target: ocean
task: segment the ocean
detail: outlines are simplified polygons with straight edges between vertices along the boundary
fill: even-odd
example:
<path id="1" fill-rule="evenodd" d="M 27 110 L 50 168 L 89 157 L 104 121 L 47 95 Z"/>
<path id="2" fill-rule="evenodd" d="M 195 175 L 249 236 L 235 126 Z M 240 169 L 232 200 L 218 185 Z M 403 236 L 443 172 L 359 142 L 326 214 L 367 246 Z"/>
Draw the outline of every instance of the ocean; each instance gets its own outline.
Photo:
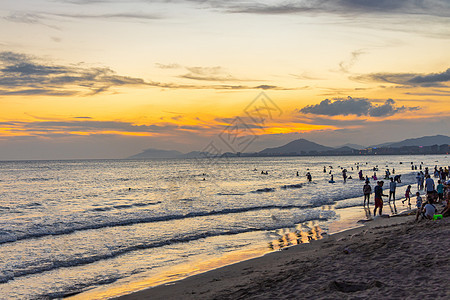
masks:
<path id="1" fill-rule="evenodd" d="M 362 182 L 358 178 L 358 169 L 362 170 L 364 175 L 372 176 L 374 167 L 378 166 L 377 176 L 382 179 L 387 168 L 401 175 L 402 183 L 398 185 L 397 198 L 402 198 L 407 185 L 411 184 L 416 192 L 416 171 L 411 170 L 411 164 L 431 168 L 450 165 L 450 159 L 446 155 L 426 156 L 386 156 L 234 158 L 212 159 L 122 160 L 28 161 L 0 161 L 0 298 L 7 299 L 59 298 L 100 287 L 106 289 L 121 285 L 129 286 L 146 278 L 155 278 L 153 283 L 163 282 L 189 275 L 193 273 L 278 249 L 285 246 L 320 238 L 329 232 L 329 225 L 340 218 L 340 210 L 347 207 L 362 207 Z M 342 168 L 346 168 L 351 179 L 344 183 L 342 177 Z M 313 180 L 309 183 L 305 175 L 309 171 Z M 328 183 L 332 173 L 336 182 Z"/>

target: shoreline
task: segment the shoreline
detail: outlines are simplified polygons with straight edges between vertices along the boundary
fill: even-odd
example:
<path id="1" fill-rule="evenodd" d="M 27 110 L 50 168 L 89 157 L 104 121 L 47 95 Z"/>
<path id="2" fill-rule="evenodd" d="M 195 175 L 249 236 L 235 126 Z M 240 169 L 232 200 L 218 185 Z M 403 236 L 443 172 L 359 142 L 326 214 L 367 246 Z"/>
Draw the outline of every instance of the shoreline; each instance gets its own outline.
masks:
<path id="1" fill-rule="evenodd" d="M 202 263 L 198 263 L 193 266 L 189 264 L 185 264 L 171 268 L 161 274 L 123 284 L 119 282 L 111 286 L 94 288 L 75 295 L 67 297 L 74 300 L 87 298 L 92 299 L 121 299 L 130 295 L 134 295 L 161 287 L 173 285 L 188 279 L 235 265 L 261 258 L 296 247 L 300 248 L 314 244 L 334 236 L 343 235 L 365 227 L 366 221 L 368 220 L 366 211 L 360 206 L 338 208 L 340 218 L 329 224 L 327 232 L 321 239 L 302 244 L 285 247 L 278 250 L 254 249 L 251 251 L 238 252 L 222 256 Z M 140 298 L 131 298 L 134 299 L 142 299 Z M 374 208 L 372 204 L 371 210 Z"/>
<path id="2" fill-rule="evenodd" d="M 450 296 L 447 283 L 448 278 L 441 274 L 449 274 L 450 268 L 448 254 L 449 240 L 445 238 L 450 232 L 450 222 L 448 217 L 444 220 L 413 222 L 415 216 L 406 214 L 388 218 L 376 218 L 363 226 L 338 233 L 312 243 L 294 246 L 259 257 L 223 267 L 168 284 L 158 286 L 115 298 L 121 300 L 156 299 L 257 299 L 277 298 L 288 299 L 302 297 L 325 298 L 372 297 L 420 298 L 424 297 L 443 298 Z"/>

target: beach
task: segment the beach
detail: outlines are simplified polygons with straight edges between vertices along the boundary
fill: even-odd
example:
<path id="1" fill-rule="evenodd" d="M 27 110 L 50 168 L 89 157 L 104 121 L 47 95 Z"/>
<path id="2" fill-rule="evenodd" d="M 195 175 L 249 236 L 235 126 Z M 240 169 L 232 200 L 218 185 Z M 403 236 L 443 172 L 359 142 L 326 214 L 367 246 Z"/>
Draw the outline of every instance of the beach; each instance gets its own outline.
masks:
<path id="1" fill-rule="evenodd" d="M 389 299 L 448 299 L 450 295 L 448 288 L 448 274 L 450 274 L 449 240 L 450 232 L 450 222 L 448 218 L 443 220 L 414 222 L 414 214 L 387 218 L 376 218 L 363 226 L 325 237 L 312 243 L 295 246 L 260 257 L 217 269 L 176 282 L 144 290 L 117 298 L 121 300 L 144 299 L 304 299 L 372 299 L 376 298 Z"/>
<path id="2" fill-rule="evenodd" d="M 396 215 L 410 208 L 400 202 L 408 185 L 412 183 L 415 192 L 415 177 L 410 158 L 399 156 L 371 157 L 371 164 L 358 157 L 329 157 L 247 158 L 234 158 L 230 162 L 224 161 L 207 173 L 193 160 L 135 160 L 49 161 L 1 162 L 0 178 L 4 189 L 0 199 L 0 247 L 2 258 L 0 265 L 0 283 L 3 299 L 48 299 L 72 297 L 76 299 L 109 299 L 156 287 L 154 291 L 186 278 L 197 278 L 213 270 L 243 262 L 294 252 L 298 243 L 302 252 L 326 241 L 330 244 L 335 237 L 358 227 L 373 216 L 374 202 L 371 196 L 370 210 L 363 209 L 362 182 L 357 177 L 359 171 L 371 175 L 374 167 L 395 169 L 395 174 L 402 174 L 402 182 L 398 184 L 396 206 L 385 201 L 384 214 Z M 417 163 L 431 166 L 437 162 L 441 165 L 449 165 L 447 156 L 425 156 Z M 239 284 L 226 283 L 226 275 L 214 286 L 218 294 L 221 290 L 234 291 Z M 345 182 L 338 176 L 344 167 L 353 178 Z M 296 176 L 298 169 L 312 173 L 312 182 L 308 182 L 306 176 Z M 261 270 L 252 272 L 251 283 L 262 279 L 255 275 L 267 273 Z M 336 175 L 334 184 L 329 182 L 330 173 Z M 278 268 L 269 264 L 266 269 L 272 271 Z M 407 219 L 394 217 L 389 222 Z M 384 219 L 366 223 L 388 222 Z M 261 174 L 261 170 L 267 170 L 269 174 Z M 323 256 L 334 256 L 325 252 Z"/>

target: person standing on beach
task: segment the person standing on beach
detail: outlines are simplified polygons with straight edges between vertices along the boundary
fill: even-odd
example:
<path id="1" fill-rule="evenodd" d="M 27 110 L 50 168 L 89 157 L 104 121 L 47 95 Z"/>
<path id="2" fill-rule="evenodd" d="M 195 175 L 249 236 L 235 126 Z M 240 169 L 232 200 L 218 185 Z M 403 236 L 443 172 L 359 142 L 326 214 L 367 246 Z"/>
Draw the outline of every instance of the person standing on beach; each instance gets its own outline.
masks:
<path id="1" fill-rule="evenodd" d="M 444 187 L 441 181 L 442 180 L 438 180 L 438 184 L 436 188 L 438 195 L 439 202 L 442 202 L 443 200 L 444 191 Z"/>
<path id="2" fill-rule="evenodd" d="M 427 175 L 426 178 L 425 183 L 425 187 L 427 195 L 432 193 L 435 189 L 435 185 L 434 180 L 429 176 L 431 175 Z"/>
<path id="3" fill-rule="evenodd" d="M 364 207 L 367 199 L 367 207 L 369 207 L 369 202 L 371 190 L 372 190 L 370 184 L 369 185 L 369 181 L 368 179 L 365 183 L 364 187 L 363 185 L 364 201 Z"/>
<path id="4" fill-rule="evenodd" d="M 390 187 L 389 194 L 389 200 L 388 200 L 390 204 L 391 199 L 392 199 L 395 205 L 395 195 L 396 187 L 396 183 L 393 178 L 392 176 L 390 179 L 390 185 L 389 189 Z"/>
<path id="5" fill-rule="evenodd" d="M 417 221 L 421 212 L 422 208 L 422 199 L 419 192 L 416 192 L 416 205 L 417 209 L 416 218 L 415 220 Z"/>
<path id="6" fill-rule="evenodd" d="M 376 216 L 376 212 L 378 207 L 379 209 L 379 215 L 382 215 L 383 202 L 382 197 L 385 196 L 385 197 L 388 196 L 383 194 L 383 190 L 382 188 L 384 184 L 384 181 L 378 181 L 377 184 L 374 189 L 375 197 L 375 203 L 374 216 Z"/>
<path id="7" fill-rule="evenodd" d="M 423 172 L 421 170 L 419 174 L 420 178 L 420 190 L 423 190 L 424 188 L 424 180 L 425 176 Z"/>

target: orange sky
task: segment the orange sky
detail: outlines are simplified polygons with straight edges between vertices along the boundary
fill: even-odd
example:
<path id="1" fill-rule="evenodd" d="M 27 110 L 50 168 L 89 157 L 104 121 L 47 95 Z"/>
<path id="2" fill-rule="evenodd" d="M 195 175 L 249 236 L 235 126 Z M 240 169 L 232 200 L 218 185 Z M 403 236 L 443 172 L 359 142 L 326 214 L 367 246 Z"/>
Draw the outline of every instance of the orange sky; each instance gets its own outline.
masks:
<path id="1" fill-rule="evenodd" d="M 0 5 L 0 27 L 8 29 L 0 31 L 0 159 L 115 158 L 126 157 L 147 148 L 172 149 L 183 151 L 200 150 L 238 120 L 251 130 L 247 133 L 258 137 L 246 150 L 256 151 L 302 137 L 331 147 L 353 142 L 364 146 L 426 135 L 449 134 L 450 60 L 450 5 L 445 1 L 429 0 L 422 6 L 416 1 L 404 1 L 396 4 L 384 1 L 371 4 L 358 0 L 322 1 L 289 1 L 280 5 L 275 1 L 151 1 L 126 2 L 113 0 L 98 2 L 56 0 L 19 1 L 5 0 Z M 264 121 L 252 119 L 247 112 L 252 103 L 261 108 L 266 96 L 273 110 L 264 110 Z"/>

